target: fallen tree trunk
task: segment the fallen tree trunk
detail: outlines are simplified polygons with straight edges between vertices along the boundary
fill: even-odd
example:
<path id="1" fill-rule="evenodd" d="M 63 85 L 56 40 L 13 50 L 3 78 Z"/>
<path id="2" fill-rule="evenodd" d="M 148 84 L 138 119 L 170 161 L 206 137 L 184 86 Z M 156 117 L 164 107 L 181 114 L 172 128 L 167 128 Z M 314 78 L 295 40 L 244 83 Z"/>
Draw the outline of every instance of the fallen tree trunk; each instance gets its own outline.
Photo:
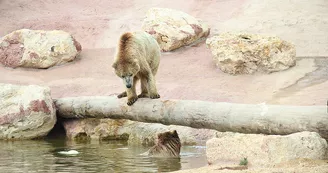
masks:
<path id="1" fill-rule="evenodd" d="M 237 104 L 221 102 L 212 102 L 189 100 L 171 100 L 149 99 L 140 99 L 132 106 L 126 106 L 126 99 L 117 99 L 116 96 L 92 96 L 88 97 L 78 97 L 62 98 L 55 100 L 58 115 L 65 118 L 100 118 L 123 119 L 127 119 L 135 121 L 155 123 L 161 123 L 167 125 L 178 125 L 187 126 L 195 128 L 201 128 L 214 129 L 223 132 L 227 131 L 245 133 L 257 133 L 283 135 L 304 131 L 318 132 L 323 138 L 328 139 L 328 115 L 326 106 L 294 106 L 272 105 L 259 104 L 255 105 L 247 104 Z"/>

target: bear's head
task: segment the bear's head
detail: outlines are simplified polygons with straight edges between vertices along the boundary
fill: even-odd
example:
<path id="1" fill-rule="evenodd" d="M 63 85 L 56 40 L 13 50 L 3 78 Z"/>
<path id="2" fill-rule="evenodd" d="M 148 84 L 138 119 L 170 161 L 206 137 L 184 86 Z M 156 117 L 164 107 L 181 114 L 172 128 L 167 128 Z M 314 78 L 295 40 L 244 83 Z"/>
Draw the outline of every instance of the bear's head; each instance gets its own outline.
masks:
<path id="1" fill-rule="evenodd" d="M 113 63 L 112 66 L 114 69 L 117 76 L 123 79 L 123 81 L 124 85 L 128 88 L 131 88 L 133 85 L 133 79 L 138 72 L 140 71 L 140 67 L 137 59 L 127 60 L 126 59 L 116 62 Z"/>
<path id="2" fill-rule="evenodd" d="M 180 139 L 176 130 L 172 130 L 174 131 L 163 132 L 165 133 L 160 133 L 157 135 L 158 139 L 158 144 L 160 145 L 164 145 L 172 141 L 174 141 L 180 143 Z"/>

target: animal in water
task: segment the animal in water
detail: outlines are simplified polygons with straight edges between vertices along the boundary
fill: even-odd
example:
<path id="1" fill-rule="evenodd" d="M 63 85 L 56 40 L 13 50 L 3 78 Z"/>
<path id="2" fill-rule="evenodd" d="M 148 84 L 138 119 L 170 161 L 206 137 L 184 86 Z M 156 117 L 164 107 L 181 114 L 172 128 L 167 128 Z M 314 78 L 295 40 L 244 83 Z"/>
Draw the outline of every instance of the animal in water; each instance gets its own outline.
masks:
<path id="1" fill-rule="evenodd" d="M 157 41 L 151 35 L 146 32 L 142 31 L 137 31 L 135 32 L 125 32 L 120 36 L 114 59 L 112 66 L 117 76 L 121 78 L 126 88 L 124 92 L 120 93 L 117 97 L 120 98 L 127 97 L 127 105 L 131 106 L 140 98 L 147 98 L 156 99 L 161 98 L 157 90 L 155 76 L 158 70 L 160 62 L 161 51 Z M 141 92 L 138 96 L 136 90 L 136 83 L 140 80 L 141 86 Z"/>
<path id="2" fill-rule="evenodd" d="M 180 139 L 176 130 L 172 130 L 174 131 L 163 132 L 165 133 L 159 133 L 157 136 L 157 140 L 156 144 L 152 147 L 146 152 L 141 155 L 146 155 L 154 157 L 180 157 L 181 144 Z"/>

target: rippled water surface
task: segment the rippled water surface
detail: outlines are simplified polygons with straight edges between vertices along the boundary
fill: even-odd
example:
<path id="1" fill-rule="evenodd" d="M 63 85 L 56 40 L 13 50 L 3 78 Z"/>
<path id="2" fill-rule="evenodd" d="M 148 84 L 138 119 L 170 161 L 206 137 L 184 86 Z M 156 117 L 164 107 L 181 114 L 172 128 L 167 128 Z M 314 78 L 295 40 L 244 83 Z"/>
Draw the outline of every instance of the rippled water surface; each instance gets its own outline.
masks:
<path id="1" fill-rule="evenodd" d="M 206 165 L 205 148 L 200 146 L 186 146 L 182 147 L 181 155 L 181 159 L 159 159 L 138 155 L 148 150 L 148 147 L 128 145 L 125 141 L 112 141 L 100 142 L 96 141 L 92 142 L 77 143 L 64 140 L 43 140 L 41 141 L 18 141 L 12 142 L 4 141 L 0 141 L 0 173 L 40 172 L 82 173 L 115 172 L 166 172 L 200 167 Z M 80 153 L 74 156 L 62 155 L 57 153 L 60 151 L 70 150 L 71 149 L 76 150 Z"/>

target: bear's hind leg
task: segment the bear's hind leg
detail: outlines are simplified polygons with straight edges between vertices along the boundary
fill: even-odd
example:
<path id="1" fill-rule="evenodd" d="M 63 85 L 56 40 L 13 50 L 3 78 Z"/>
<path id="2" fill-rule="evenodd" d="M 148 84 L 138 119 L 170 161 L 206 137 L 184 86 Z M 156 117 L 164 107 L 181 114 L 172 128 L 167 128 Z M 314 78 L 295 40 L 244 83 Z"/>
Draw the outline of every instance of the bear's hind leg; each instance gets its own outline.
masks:
<path id="1" fill-rule="evenodd" d="M 148 84 L 147 83 L 147 79 L 143 78 L 142 77 L 140 81 L 141 83 L 141 94 L 138 95 L 138 98 L 149 98 L 148 90 L 147 86 Z"/>
<path id="2" fill-rule="evenodd" d="M 148 85 L 149 95 L 151 99 L 155 99 L 160 98 L 160 94 L 159 96 L 156 86 L 156 82 L 155 77 L 151 74 L 149 74 L 148 77 L 149 77 L 148 80 Z"/>

